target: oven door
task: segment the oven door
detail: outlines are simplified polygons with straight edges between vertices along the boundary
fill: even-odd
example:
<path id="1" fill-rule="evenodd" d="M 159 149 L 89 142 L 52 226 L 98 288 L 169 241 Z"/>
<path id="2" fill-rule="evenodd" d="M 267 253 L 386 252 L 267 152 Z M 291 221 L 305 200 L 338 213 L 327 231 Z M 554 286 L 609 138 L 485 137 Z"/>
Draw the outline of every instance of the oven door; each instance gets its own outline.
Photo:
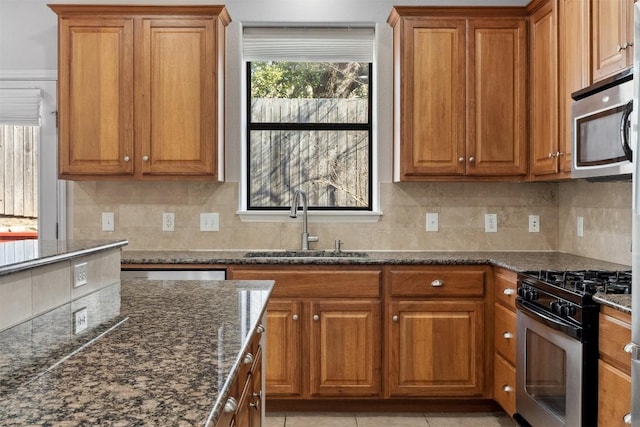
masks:
<path id="1" fill-rule="evenodd" d="M 567 334 L 567 328 L 575 327 L 540 311 L 526 302 L 519 299 L 517 303 L 517 325 L 516 408 L 519 415 L 532 426 L 582 426 L 582 372 L 583 346 L 581 342 Z"/>

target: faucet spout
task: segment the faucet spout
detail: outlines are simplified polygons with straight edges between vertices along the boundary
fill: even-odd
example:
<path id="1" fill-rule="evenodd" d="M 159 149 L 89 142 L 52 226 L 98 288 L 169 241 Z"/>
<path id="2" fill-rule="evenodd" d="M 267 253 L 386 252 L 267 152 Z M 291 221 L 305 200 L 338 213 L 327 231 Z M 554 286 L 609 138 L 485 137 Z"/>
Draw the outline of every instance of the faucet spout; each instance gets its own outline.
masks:
<path id="1" fill-rule="evenodd" d="M 309 242 L 318 242 L 318 236 L 313 236 L 309 235 L 308 230 L 308 201 L 306 193 L 300 189 L 295 191 L 293 198 L 293 202 L 291 208 L 289 216 L 292 218 L 297 218 L 297 212 L 301 200 L 302 204 L 303 216 L 303 221 L 301 237 L 301 250 L 309 250 Z"/>

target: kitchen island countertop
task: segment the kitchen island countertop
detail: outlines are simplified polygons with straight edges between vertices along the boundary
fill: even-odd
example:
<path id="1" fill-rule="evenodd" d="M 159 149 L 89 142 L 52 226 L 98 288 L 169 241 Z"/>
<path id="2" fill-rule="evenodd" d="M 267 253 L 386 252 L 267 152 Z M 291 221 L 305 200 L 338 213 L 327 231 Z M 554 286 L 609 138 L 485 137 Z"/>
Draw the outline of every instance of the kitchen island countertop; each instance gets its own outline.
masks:
<path id="1" fill-rule="evenodd" d="M 99 337 L 52 365 L 43 366 L 39 373 L 28 369 L 16 386 L 0 388 L 0 425 L 213 425 L 221 413 L 231 384 L 237 375 L 241 357 L 262 318 L 273 285 L 273 281 L 166 281 L 132 280 L 119 283 L 121 302 L 119 317 L 123 320 Z M 2 337 L 12 336 L 9 330 L 0 334 L 0 343 L 4 346 L 17 345 L 10 342 L 2 343 Z"/>

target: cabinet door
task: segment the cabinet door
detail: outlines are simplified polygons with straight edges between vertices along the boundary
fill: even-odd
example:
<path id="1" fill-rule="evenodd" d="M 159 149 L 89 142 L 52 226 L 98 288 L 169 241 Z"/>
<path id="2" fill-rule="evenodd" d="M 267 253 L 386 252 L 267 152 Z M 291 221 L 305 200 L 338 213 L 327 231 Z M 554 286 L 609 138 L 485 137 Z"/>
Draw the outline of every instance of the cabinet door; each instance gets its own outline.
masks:
<path id="1" fill-rule="evenodd" d="M 139 80 L 138 103 L 140 107 L 140 121 L 136 138 L 140 148 L 136 158 L 139 167 L 143 174 L 198 175 L 214 175 L 216 162 L 215 138 L 216 134 L 216 46 L 215 42 L 217 22 L 213 19 L 186 19 L 142 19 L 142 48 Z"/>
<path id="2" fill-rule="evenodd" d="M 531 156 L 532 164 L 531 171 L 533 175 L 544 175 L 558 172 L 558 165 L 556 156 L 558 151 L 558 140 L 557 123 L 558 119 L 557 82 L 557 0 L 550 0 L 532 14 L 530 21 L 531 42 L 530 55 L 530 70 L 531 98 L 530 102 L 531 126 Z"/>
<path id="3" fill-rule="evenodd" d="M 598 426 L 623 426 L 627 425 L 623 420 L 624 416 L 631 411 L 631 377 L 625 373 L 600 360 L 598 367 Z"/>
<path id="4" fill-rule="evenodd" d="M 301 394 L 301 362 L 302 354 L 301 339 L 301 303 L 296 301 L 273 299 L 267 305 L 266 350 L 266 364 L 265 375 L 267 396 L 295 396 Z"/>
<path id="5" fill-rule="evenodd" d="M 527 54 L 526 21 L 522 19 L 471 19 L 468 28 L 468 53 L 469 63 L 467 77 L 468 84 L 467 135 L 467 175 L 525 175 L 528 169 L 527 115 L 526 84 L 527 72 Z"/>
<path id="6" fill-rule="evenodd" d="M 401 109 L 404 113 L 399 121 L 402 131 L 400 147 L 401 179 L 410 180 L 421 175 L 463 175 L 465 171 L 465 19 L 426 19 L 406 18 L 402 37 L 401 69 L 403 82 L 401 92 Z"/>
<path id="7" fill-rule="evenodd" d="M 484 371 L 483 366 L 483 303 L 479 301 L 435 301 L 431 302 L 405 301 L 391 301 L 387 324 L 388 333 L 387 350 L 389 377 L 388 389 L 390 396 L 481 396 L 483 392 Z"/>
<path id="8" fill-rule="evenodd" d="M 559 172 L 571 173 L 572 151 L 572 117 L 571 108 L 573 101 L 571 97 L 572 93 L 590 85 L 590 13 L 589 2 L 582 0 L 565 0 L 559 3 L 559 98 L 559 127 L 557 160 L 559 164 Z"/>
<path id="9" fill-rule="evenodd" d="M 72 18 L 59 20 L 59 93 L 58 97 L 59 139 L 59 176 L 63 178 L 74 175 L 130 175 L 134 169 L 133 155 L 133 106 L 134 102 L 133 79 L 134 68 L 133 37 L 133 19 L 100 18 Z"/>
<path id="10" fill-rule="evenodd" d="M 380 303 L 375 301 L 342 301 L 311 302 L 310 378 L 310 395 L 339 396 L 379 396 L 381 377 L 381 346 Z"/>
<path id="11" fill-rule="evenodd" d="M 593 80 L 597 81 L 612 75 L 631 65 L 633 60 L 633 0 L 592 0 L 592 24 L 593 32 L 592 36 Z"/>

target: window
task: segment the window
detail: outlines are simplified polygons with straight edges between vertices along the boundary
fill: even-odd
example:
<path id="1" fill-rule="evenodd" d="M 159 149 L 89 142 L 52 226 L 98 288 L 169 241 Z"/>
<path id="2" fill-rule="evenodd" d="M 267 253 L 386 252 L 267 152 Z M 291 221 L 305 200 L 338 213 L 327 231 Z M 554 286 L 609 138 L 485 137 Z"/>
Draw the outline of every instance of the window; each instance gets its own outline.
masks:
<path id="1" fill-rule="evenodd" d="M 247 179 L 246 204 L 248 210 L 282 210 L 290 208 L 294 191 L 301 188 L 308 194 L 309 210 L 372 210 L 372 100 L 371 93 L 373 30 L 369 29 L 339 29 L 317 28 L 306 29 L 246 28 L 244 34 L 247 83 Z"/>

